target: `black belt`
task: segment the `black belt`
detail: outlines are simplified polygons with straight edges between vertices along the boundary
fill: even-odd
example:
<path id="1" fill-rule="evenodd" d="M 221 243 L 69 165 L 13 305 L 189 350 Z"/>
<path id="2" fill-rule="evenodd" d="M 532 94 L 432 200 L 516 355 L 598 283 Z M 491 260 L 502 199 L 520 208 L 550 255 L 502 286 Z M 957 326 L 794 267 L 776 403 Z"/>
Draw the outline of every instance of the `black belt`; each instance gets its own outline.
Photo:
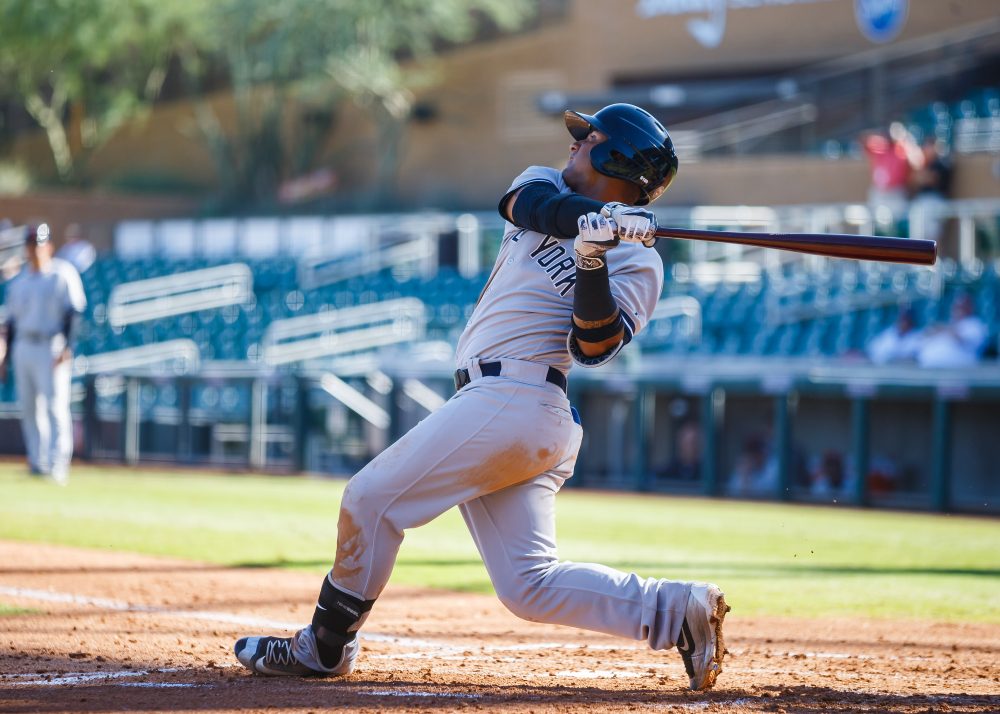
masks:
<path id="1" fill-rule="evenodd" d="M 38 344 L 51 342 L 55 336 L 49 334 L 38 332 L 17 330 L 15 334 L 15 339 L 22 339 L 23 341 Z"/>
<path id="2" fill-rule="evenodd" d="M 546 381 L 556 385 L 565 393 L 567 390 L 567 379 L 563 373 L 553 367 L 549 366 L 546 376 Z M 483 376 L 501 376 L 502 362 L 483 362 L 479 364 Z M 468 369 L 457 369 L 454 375 L 456 390 L 460 390 L 471 382 L 471 377 Z"/>

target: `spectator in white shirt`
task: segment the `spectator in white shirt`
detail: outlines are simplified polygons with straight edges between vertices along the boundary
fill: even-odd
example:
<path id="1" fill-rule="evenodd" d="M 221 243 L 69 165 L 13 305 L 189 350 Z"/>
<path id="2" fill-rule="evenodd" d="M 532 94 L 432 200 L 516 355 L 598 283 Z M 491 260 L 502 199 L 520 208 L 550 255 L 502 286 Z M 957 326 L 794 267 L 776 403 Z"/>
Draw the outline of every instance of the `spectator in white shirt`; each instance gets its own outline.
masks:
<path id="1" fill-rule="evenodd" d="M 96 251 L 93 245 L 83 237 L 83 230 L 79 224 L 73 223 L 67 227 L 64 235 L 65 241 L 61 248 L 56 252 L 56 257 L 66 261 L 73 265 L 80 274 L 84 274 L 94 262 L 96 258 Z"/>
<path id="2" fill-rule="evenodd" d="M 981 360 L 989 335 L 988 325 L 974 313 L 974 305 L 971 297 L 964 293 L 956 296 L 951 307 L 951 319 L 949 324 L 926 328 L 917 357 L 918 364 L 924 367 L 955 368 L 973 365 Z"/>
<path id="3" fill-rule="evenodd" d="M 877 365 L 902 362 L 914 362 L 920 349 L 923 333 L 915 328 L 913 309 L 907 306 L 901 306 L 895 323 L 881 332 L 872 339 L 866 348 L 866 352 L 870 360 Z"/>

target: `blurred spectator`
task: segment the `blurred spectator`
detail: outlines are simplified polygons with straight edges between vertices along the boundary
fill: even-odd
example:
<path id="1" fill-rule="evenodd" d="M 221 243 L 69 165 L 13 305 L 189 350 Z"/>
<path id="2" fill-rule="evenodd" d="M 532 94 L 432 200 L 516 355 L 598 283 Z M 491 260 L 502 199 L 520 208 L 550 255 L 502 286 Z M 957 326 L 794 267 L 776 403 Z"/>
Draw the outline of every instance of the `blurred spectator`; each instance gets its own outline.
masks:
<path id="1" fill-rule="evenodd" d="M 870 165 L 871 179 L 868 198 L 869 206 L 878 225 L 886 232 L 896 233 L 898 221 L 906 215 L 908 208 L 908 195 L 912 165 L 920 155 L 920 150 L 903 124 L 895 122 L 890 126 L 888 134 L 874 132 L 862 135 L 861 144 Z"/>
<path id="2" fill-rule="evenodd" d="M 922 333 L 915 328 L 913 309 L 908 306 L 901 306 L 895 323 L 874 337 L 866 347 L 866 352 L 871 361 L 876 364 L 885 364 L 901 362 L 915 362 L 921 345 Z"/>
<path id="3" fill-rule="evenodd" d="M 70 263 L 76 268 L 78 273 L 83 274 L 94 262 L 96 258 L 96 251 L 92 244 L 84 239 L 82 229 L 79 224 L 73 223 L 66 228 L 64 235 L 65 239 L 63 246 L 57 251 L 56 256 Z"/>
<path id="4" fill-rule="evenodd" d="M 956 296 L 951 306 L 951 319 L 948 324 L 929 327 L 925 331 L 917 357 L 918 364 L 924 367 L 961 367 L 975 364 L 981 359 L 989 337 L 988 325 L 980 318 L 974 314 L 974 304 L 970 295 L 963 293 Z"/>
<path id="5" fill-rule="evenodd" d="M 773 495 L 778 487 L 778 461 L 766 436 L 762 434 L 755 434 L 747 438 L 743 444 L 727 486 L 728 494 L 733 496 L 756 495 Z"/>
<path id="6" fill-rule="evenodd" d="M 677 434 L 674 452 L 670 462 L 660 476 L 665 479 L 683 481 L 696 481 L 700 479 L 701 460 L 701 434 L 699 424 L 694 421 L 686 421 L 679 427 Z"/>
<path id="7" fill-rule="evenodd" d="M 0 218 L 0 281 L 12 280 L 20 270 L 23 264 L 21 245 L 23 239 L 22 230 L 15 229 L 13 222 L 5 218 Z"/>
<path id="8" fill-rule="evenodd" d="M 918 163 L 914 166 L 910 182 L 912 194 L 910 237 L 941 240 L 944 222 L 943 213 L 950 193 L 953 170 L 951 162 L 942 149 L 942 145 L 935 138 L 927 138 L 922 145 Z"/>
<path id="9" fill-rule="evenodd" d="M 810 471 L 810 490 L 813 495 L 826 496 L 842 494 L 847 484 L 847 475 L 843 456 L 835 450 L 827 450 L 821 456 Z"/>
<path id="10" fill-rule="evenodd" d="M 893 459 L 884 455 L 876 455 L 871 458 L 867 476 L 867 491 L 869 496 L 884 496 L 897 489 L 900 476 L 899 467 Z"/>

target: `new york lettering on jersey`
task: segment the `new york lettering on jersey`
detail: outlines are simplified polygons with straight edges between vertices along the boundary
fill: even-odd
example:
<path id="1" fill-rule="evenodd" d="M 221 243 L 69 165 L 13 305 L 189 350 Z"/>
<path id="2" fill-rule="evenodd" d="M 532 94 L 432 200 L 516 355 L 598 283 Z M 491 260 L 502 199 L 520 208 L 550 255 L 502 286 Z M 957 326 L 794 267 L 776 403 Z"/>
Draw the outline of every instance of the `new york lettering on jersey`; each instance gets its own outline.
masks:
<path id="1" fill-rule="evenodd" d="M 558 291 L 561 296 L 565 296 L 572 288 L 576 281 L 575 261 L 572 255 L 573 251 L 571 243 L 549 236 L 541 236 L 541 240 L 535 248 L 531 251 L 530 255 L 549 277 L 553 285 Z M 541 234 L 531 232 L 527 234 L 536 236 Z M 517 236 L 513 240 L 517 240 Z"/>

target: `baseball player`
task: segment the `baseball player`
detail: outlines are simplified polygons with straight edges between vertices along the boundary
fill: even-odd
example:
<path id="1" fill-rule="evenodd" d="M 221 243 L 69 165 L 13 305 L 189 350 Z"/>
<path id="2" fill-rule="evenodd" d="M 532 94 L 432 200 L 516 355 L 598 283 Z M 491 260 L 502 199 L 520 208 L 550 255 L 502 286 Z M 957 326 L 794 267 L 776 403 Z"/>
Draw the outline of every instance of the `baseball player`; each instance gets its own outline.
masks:
<path id="1" fill-rule="evenodd" d="M 24 438 L 30 471 L 33 475 L 46 476 L 58 484 L 66 484 L 73 446 L 72 422 L 70 408 L 73 345 L 78 321 L 87 304 L 80 276 L 70 263 L 53 257 L 50 230 L 47 224 L 28 226 L 25 242 L 26 264 L 8 286 L 6 299 L 7 317 L 5 336 L 0 337 L 0 379 L 6 382 L 9 357 L 13 362 Z"/>
<path id="2" fill-rule="evenodd" d="M 498 206 L 507 223 L 498 259 L 457 347 L 456 395 L 353 476 L 342 496 L 335 563 L 322 585 L 312 622 L 290 638 L 246 637 L 235 643 L 236 658 L 255 674 L 328 676 L 351 673 L 359 651 L 357 633 L 389 578 L 406 529 L 423 525 L 452 507 L 459 506 L 501 601 L 515 614 L 527 620 L 560 624 L 646 641 L 654 649 L 679 648 L 693 690 L 713 686 L 725 653 L 721 629 L 728 605 L 715 585 L 639 577 L 598 565 L 558 561 L 555 540 L 554 497 L 573 470 L 582 435 L 579 419 L 566 397 L 567 374 L 573 364 L 594 368 L 610 361 L 649 320 L 661 292 L 664 269 L 653 245 L 657 219 L 644 206 L 657 198 L 676 176 L 677 160 L 668 133 L 654 117 L 632 104 L 613 104 L 591 116 L 567 111 L 564 117 L 573 141 L 565 170 L 533 166 L 516 178 Z"/>

